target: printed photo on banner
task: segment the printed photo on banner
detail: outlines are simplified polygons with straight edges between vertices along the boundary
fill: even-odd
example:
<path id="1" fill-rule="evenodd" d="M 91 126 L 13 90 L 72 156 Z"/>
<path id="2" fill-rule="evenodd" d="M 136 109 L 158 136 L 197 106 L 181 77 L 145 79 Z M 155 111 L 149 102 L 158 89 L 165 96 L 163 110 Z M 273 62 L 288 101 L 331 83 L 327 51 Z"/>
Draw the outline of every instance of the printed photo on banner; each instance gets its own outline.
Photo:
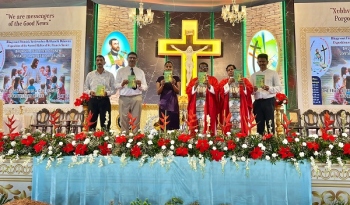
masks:
<path id="1" fill-rule="evenodd" d="M 102 45 L 101 53 L 104 57 L 106 62 L 104 69 L 110 72 L 116 77 L 116 74 L 119 68 L 124 67 L 128 65 L 127 56 L 127 55 L 131 50 L 128 40 L 123 33 L 116 31 L 114 31 L 109 34 L 105 39 Z M 119 97 L 119 93 L 118 90 L 116 94 L 111 96 L 110 99 L 111 100 L 111 104 L 118 104 Z"/>
<path id="2" fill-rule="evenodd" d="M 116 73 L 119 68 L 124 67 L 128 65 L 127 58 L 127 54 L 131 51 L 129 43 L 127 39 L 123 33 L 115 31 L 116 32 L 111 32 L 106 38 L 102 46 L 101 53 L 104 56 L 106 63 L 104 67 L 107 71 L 111 72 L 116 77 Z"/>
<path id="3" fill-rule="evenodd" d="M 310 55 L 312 74 L 312 79 L 313 105 L 345 105 L 350 104 L 350 36 L 327 36 L 317 37 L 317 36 L 310 37 Z"/>
<path id="4" fill-rule="evenodd" d="M 69 93 L 70 87 L 71 73 L 72 39 L 42 39 L 38 40 L 0 40 L 0 96 L 5 104 L 69 104 L 70 98 Z"/>

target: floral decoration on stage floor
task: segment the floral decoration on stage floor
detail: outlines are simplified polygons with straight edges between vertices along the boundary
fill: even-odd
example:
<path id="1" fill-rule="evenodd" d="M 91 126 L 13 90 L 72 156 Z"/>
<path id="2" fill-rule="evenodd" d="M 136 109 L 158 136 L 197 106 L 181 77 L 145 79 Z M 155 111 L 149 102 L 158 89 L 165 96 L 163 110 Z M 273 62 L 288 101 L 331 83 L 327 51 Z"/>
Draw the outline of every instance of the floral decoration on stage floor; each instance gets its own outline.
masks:
<path id="1" fill-rule="evenodd" d="M 307 136 L 304 131 L 300 133 L 294 132 L 290 126 L 290 121 L 285 114 L 283 122 L 284 134 L 280 135 L 264 134 L 266 135 L 253 134 L 245 135 L 241 133 L 228 133 L 213 135 L 200 133 L 188 122 L 188 130 L 160 131 L 153 129 L 153 120 L 148 120 L 144 132 L 126 134 L 103 130 L 67 134 L 63 133 L 43 133 L 38 130 L 31 132 L 26 131 L 20 132 L 14 132 L 14 117 L 8 117 L 7 125 L 11 133 L 0 133 L 0 162 L 9 158 L 13 160 L 25 156 L 41 156 L 41 159 L 48 158 L 48 168 L 55 162 L 59 164 L 63 156 L 73 156 L 71 166 L 83 163 L 89 163 L 99 156 L 105 156 L 106 161 L 99 161 L 99 166 L 113 162 L 110 156 L 118 156 L 122 165 L 126 165 L 129 160 L 139 160 L 140 166 L 146 163 L 153 164 L 159 162 L 162 166 L 169 167 L 175 156 L 182 157 L 188 157 L 188 162 L 193 169 L 204 169 L 206 161 L 217 161 L 223 168 L 228 163 L 232 163 L 238 166 L 237 162 L 253 162 L 257 160 L 267 160 L 273 163 L 279 160 L 292 162 L 298 171 L 298 164 L 303 160 L 310 160 L 314 169 L 318 169 L 315 161 L 326 163 L 326 169 L 331 169 L 332 164 L 336 164 L 346 169 L 344 165 L 350 158 L 350 140 L 347 134 L 342 132 L 338 135 L 334 135 L 330 126 L 332 122 L 329 115 L 325 113 L 324 120 L 324 127 L 320 127 L 321 135 L 314 134 Z M 133 125 L 133 117 L 129 115 L 131 128 Z M 86 123 L 90 123 L 88 118 Z"/>

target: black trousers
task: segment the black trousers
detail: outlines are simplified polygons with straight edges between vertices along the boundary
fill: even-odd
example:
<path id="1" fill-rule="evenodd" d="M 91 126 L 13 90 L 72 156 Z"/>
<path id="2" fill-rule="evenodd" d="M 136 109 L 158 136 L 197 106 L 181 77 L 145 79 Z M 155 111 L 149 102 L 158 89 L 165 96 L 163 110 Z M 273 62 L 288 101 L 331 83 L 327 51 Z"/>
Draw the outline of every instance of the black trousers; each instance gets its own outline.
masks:
<path id="1" fill-rule="evenodd" d="M 253 112 L 256 117 L 255 120 L 257 124 L 257 132 L 262 135 L 266 132 L 267 133 L 271 133 L 269 132 L 275 133 L 274 111 L 275 109 L 275 99 L 274 97 L 272 98 L 255 100 L 253 104 Z M 271 125 L 270 123 L 271 120 Z M 266 125 L 266 130 L 265 128 Z"/>
<path id="2" fill-rule="evenodd" d="M 96 130 L 98 115 L 100 118 L 100 127 L 108 130 L 110 129 L 111 121 L 111 105 L 109 97 L 91 97 L 88 103 L 88 110 L 92 112 L 93 116 L 92 117 L 91 122 L 95 122 L 88 128 L 91 130 Z M 107 126 L 105 125 L 106 117 L 106 112 L 108 112 L 109 116 L 109 120 Z"/>

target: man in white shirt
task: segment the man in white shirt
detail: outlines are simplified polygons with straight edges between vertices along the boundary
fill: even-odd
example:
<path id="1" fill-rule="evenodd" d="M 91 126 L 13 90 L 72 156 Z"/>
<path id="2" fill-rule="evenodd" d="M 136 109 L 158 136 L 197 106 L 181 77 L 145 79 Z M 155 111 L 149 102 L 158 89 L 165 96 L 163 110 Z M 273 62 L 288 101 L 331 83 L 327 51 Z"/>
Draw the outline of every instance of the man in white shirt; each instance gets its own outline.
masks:
<path id="1" fill-rule="evenodd" d="M 254 91 L 252 94 L 254 95 L 253 112 L 256 116 L 255 120 L 257 124 L 257 132 L 262 135 L 267 131 L 269 133 L 274 133 L 275 129 L 274 117 L 275 101 L 275 94 L 281 91 L 281 86 L 280 79 L 277 72 L 267 68 L 268 62 L 268 54 L 259 54 L 257 60 L 258 58 L 258 64 L 260 68 L 260 71 L 254 73 L 251 77 L 251 82 L 254 87 Z M 258 85 L 262 82 L 257 82 L 257 77 L 258 80 L 263 79 L 264 84 Z M 265 131 L 265 124 L 267 128 Z"/>
<path id="2" fill-rule="evenodd" d="M 129 121 L 128 113 L 131 113 L 132 117 L 136 118 L 132 125 L 132 132 L 135 133 L 139 130 L 140 126 L 140 122 L 142 106 L 142 91 L 147 91 L 148 87 L 145 76 L 144 71 L 137 67 L 136 66 L 137 58 L 137 54 L 134 52 L 130 52 L 127 57 L 128 61 L 128 66 L 119 69 L 117 73 L 116 80 L 116 88 L 119 89 L 119 110 L 121 129 L 122 133 L 124 130 L 128 135 L 130 126 Z M 136 87 L 129 87 L 129 79 L 131 79 L 131 76 L 135 76 L 133 78 L 135 81 Z"/>
<path id="3" fill-rule="evenodd" d="M 105 69 L 110 72 L 116 77 L 116 73 L 118 69 L 127 65 L 127 62 L 124 56 L 127 53 L 123 51 L 120 51 L 120 46 L 119 41 L 115 38 L 113 38 L 109 40 L 109 44 L 111 48 L 110 52 L 108 52 L 108 54 L 104 56 L 105 60 L 106 64 L 105 62 L 104 69 Z"/>

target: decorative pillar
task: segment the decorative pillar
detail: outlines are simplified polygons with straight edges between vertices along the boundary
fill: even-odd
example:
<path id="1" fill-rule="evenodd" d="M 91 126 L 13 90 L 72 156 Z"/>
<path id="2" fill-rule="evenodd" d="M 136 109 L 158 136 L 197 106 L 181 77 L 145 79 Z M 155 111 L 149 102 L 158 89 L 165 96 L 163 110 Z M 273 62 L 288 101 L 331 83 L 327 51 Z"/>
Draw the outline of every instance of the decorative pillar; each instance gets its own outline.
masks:
<path id="1" fill-rule="evenodd" d="M 287 94 L 288 96 L 288 108 L 293 109 L 298 108 L 297 99 L 297 79 L 296 56 L 295 34 L 294 5 L 294 0 L 283 0 L 284 17 L 283 15 L 284 21 L 284 42 L 285 62 L 285 66 L 287 70 L 285 78 L 286 80 L 286 87 L 288 90 Z"/>
<path id="2" fill-rule="evenodd" d="M 87 73 L 94 69 L 95 57 L 95 50 L 96 48 L 94 46 L 95 42 L 95 29 L 97 22 L 95 19 L 98 15 L 95 8 L 98 5 L 91 0 L 87 0 L 86 3 L 86 30 L 85 51 L 85 57 L 84 76 L 88 75 L 87 74 Z"/>

